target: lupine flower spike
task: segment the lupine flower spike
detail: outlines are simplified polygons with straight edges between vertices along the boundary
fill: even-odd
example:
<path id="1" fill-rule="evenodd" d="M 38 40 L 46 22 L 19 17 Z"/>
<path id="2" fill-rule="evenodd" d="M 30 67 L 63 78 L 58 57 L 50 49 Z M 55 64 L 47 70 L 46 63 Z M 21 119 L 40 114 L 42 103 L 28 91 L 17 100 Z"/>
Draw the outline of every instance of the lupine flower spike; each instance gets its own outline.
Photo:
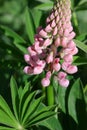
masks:
<path id="1" fill-rule="evenodd" d="M 69 83 L 69 81 L 67 78 L 67 74 L 73 74 L 77 72 L 77 66 L 76 66 L 72 64 L 74 55 L 77 54 L 78 50 L 73 40 L 74 36 L 75 38 L 75 33 L 73 30 L 73 29 L 70 19 L 71 21 L 71 19 L 70 0 L 58 0 L 54 5 L 54 6 L 49 16 L 47 17 L 46 22 L 46 26 L 45 28 L 39 27 L 37 30 L 37 34 L 36 34 L 34 39 L 35 39 L 34 43 L 32 46 L 28 47 L 29 54 L 26 54 L 24 57 L 25 60 L 28 64 L 29 65 L 24 68 L 24 71 L 26 74 L 35 75 L 41 74 L 44 70 L 46 72 L 46 76 L 43 78 L 41 82 L 42 86 L 46 87 L 49 86 L 52 75 L 56 76 L 59 84 L 64 87 L 68 87 Z"/>

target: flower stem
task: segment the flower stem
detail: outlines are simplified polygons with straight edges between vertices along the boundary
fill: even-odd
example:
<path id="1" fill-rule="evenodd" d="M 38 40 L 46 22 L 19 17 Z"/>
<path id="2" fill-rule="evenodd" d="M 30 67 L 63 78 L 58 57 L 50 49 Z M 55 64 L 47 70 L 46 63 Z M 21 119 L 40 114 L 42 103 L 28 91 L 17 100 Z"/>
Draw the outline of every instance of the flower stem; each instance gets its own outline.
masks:
<path id="1" fill-rule="evenodd" d="M 47 98 L 46 102 L 47 100 L 47 105 L 49 106 L 54 104 L 54 93 L 53 86 L 51 85 L 47 87 L 46 90 L 46 100 Z"/>

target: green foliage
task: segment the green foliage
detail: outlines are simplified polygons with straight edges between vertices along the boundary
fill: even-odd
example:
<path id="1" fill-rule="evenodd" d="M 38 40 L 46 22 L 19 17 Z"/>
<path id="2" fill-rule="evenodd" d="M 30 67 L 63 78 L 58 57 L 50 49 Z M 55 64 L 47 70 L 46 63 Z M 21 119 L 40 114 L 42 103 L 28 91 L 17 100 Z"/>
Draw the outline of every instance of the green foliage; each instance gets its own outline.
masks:
<path id="1" fill-rule="evenodd" d="M 38 123 L 39 126 L 39 122 L 40 122 L 54 115 L 55 113 L 56 112 L 52 111 L 55 107 L 56 106 L 47 107 L 45 106 L 38 110 L 38 109 L 41 104 L 41 100 L 42 102 L 43 97 L 38 97 L 40 98 L 35 99 L 36 91 L 32 92 L 29 91 L 30 85 L 29 87 L 29 83 L 28 85 L 24 87 L 24 89 L 20 89 L 20 87 L 18 90 L 17 84 L 14 78 L 12 77 L 10 82 L 11 92 L 12 101 L 13 113 L 10 108 L 6 102 L 3 98 L 4 97 L 0 96 L 0 120 L 1 126 L 0 124 L 0 129 L 9 129 L 11 128 L 12 130 L 16 129 L 20 130 L 22 129 L 24 130 L 31 127 L 32 126 Z M 21 91 L 20 95 L 18 92 L 21 90 Z"/>
<path id="2" fill-rule="evenodd" d="M 24 54 L 28 52 L 26 48 L 34 43 L 34 36 L 36 32 L 36 28 L 39 26 L 44 26 L 46 17 L 49 15 L 50 10 L 53 6 L 54 0 L 1 0 L 0 3 L 0 94 L 4 96 L 0 96 L 0 130 L 58 130 L 87 130 L 86 120 L 87 122 L 87 64 L 87 0 L 71 0 L 72 6 L 72 22 L 74 29 L 76 33 L 76 37 L 74 41 L 79 49 L 78 55 L 74 56 L 74 64 L 78 66 L 78 72 L 74 76 L 70 75 L 68 77 L 70 81 L 70 85 L 68 88 L 64 88 L 58 85 L 58 83 L 54 78 L 52 81 L 51 87 L 46 89 L 41 88 L 40 80 L 43 75 L 33 76 L 28 76 L 23 73 L 23 69 L 25 65 L 24 59 L 23 58 Z M 11 77 L 10 84 L 10 88 L 9 85 L 9 80 L 12 74 L 15 78 Z M 11 97 L 9 96 L 11 89 Z M 15 80 L 15 79 L 17 79 L 17 84 Z M 21 87 L 17 87 L 21 85 Z M 9 106 L 8 104 L 9 101 Z"/>

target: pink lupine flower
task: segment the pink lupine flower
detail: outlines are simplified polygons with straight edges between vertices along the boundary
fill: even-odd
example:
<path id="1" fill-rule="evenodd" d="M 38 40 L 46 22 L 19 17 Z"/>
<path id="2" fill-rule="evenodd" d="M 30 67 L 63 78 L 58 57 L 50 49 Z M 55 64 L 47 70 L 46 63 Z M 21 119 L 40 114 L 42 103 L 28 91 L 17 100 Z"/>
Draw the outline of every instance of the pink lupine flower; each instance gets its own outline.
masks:
<path id="1" fill-rule="evenodd" d="M 46 78 L 50 79 L 51 77 L 51 71 L 48 71 L 46 74 Z"/>
<path id="2" fill-rule="evenodd" d="M 59 72 L 58 77 L 59 84 L 64 87 L 68 87 L 69 83 L 69 81 L 70 80 L 66 79 L 67 74 L 64 72 Z"/>
<path id="3" fill-rule="evenodd" d="M 59 71 L 61 67 L 60 63 L 59 62 L 59 58 L 55 58 L 53 62 L 53 70 L 55 71 Z"/>
<path id="4" fill-rule="evenodd" d="M 41 82 L 44 88 L 45 87 L 46 87 L 50 85 L 50 80 L 47 78 L 43 78 Z"/>
<path id="5" fill-rule="evenodd" d="M 47 56 L 46 61 L 48 64 L 52 62 L 53 62 L 53 52 L 49 52 L 51 53 Z"/>
<path id="6" fill-rule="evenodd" d="M 44 29 L 42 26 L 38 27 L 37 32 L 37 33 L 34 38 L 34 43 L 32 46 L 28 47 L 28 50 L 29 54 L 24 55 L 24 58 L 28 65 L 24 68 L 24 72 L 27 74 L 31 74 L 36 75 L 41 74 L 44 70 L 46 73 L 46 74 L 44 78 L 41 81 L 42 86 L 46 87 L 50 85 L 50 82 L 52 75 L 58 79 L 58 83 L 62 86 L 64 87 L 68 87 L 69 83 L 69 81 L 67 78 L 67 74 L 73 74 L 77 72 L 78 70 L 77 66 L 73 65 L 73 56 L 78 53 L 78 50 L 73 40 L 74 36 L 75 38 L 75 33 L 73 30 L 73 28 L 71 22 L 71 15 L 70 4 L 70 0 L 56 0 L 56 1 L 50 14 L 47 18 L 46 21 L 46 26 Z"/>
<path id="7" fill-rule="evenodd" d="M 63 80 L 59 80 L 59 84 L 64 87 L 68 87 L 69 83 L 69 80 L 65 79 L 61 79 Z"/>
<path id="8" fill-rule="evenodd" d="M 33 74 L 33 68 L 29 66 L 27 66 L 24 68 L 24 72 L 27 74 L 31 74 L 29 75 Z"/>
<path id="9" fill-rule="evenodd" d="M 66 71 L 67 73 L 72 74 L 76 73 L 78 70 L 77 66 L 73 65 L 69 65 L 69 66 Z"/>

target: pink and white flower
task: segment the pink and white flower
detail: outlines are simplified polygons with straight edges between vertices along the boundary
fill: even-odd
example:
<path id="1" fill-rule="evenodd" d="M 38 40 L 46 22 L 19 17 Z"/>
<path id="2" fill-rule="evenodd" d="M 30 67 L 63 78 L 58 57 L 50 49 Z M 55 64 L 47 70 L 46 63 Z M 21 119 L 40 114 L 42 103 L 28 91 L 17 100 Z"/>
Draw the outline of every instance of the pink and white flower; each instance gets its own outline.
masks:
<path id="1" fill-rule="evenodd" d="M 53 75 L 55 76 L 57 73 L 58 77 L 57 75 L 58 82 L 61 86 L 68 87 L 69 83 L 69 81 L 67 78 L 67 74 L 73 74 L 77 72 L 78 70 L 77 66 L 73 65 L 73 56 L 77 54 L 78 52 L 78 50 L 75 43 L 74 44 L 73 38 L 75 37 L 75 33 L 73 30 L 73 28 L 71 22 L 71 15 L 70 4 L 70 0 L 61 0 L 57 1 L 56 2 L 49 16 L 47 17 L 46 22 L 46 26 L 47 27 L 43 28 L 41 26 L 37 29 L 37 33 L 34 38 L 34 43 L 32 46 L 28 47 L 29 54 L 25 54 L 24 57 L 25 60 L 28 65 L 24 68 L 24 72 L 27 74 L 31 74 L 36 75 L 41 74 L 44 70 L 46 73 L 46 74 L 44 78 L 43 78 L 41 82 L 42 86 L 46 87 L 49 86 L 52 74 Z"/>

